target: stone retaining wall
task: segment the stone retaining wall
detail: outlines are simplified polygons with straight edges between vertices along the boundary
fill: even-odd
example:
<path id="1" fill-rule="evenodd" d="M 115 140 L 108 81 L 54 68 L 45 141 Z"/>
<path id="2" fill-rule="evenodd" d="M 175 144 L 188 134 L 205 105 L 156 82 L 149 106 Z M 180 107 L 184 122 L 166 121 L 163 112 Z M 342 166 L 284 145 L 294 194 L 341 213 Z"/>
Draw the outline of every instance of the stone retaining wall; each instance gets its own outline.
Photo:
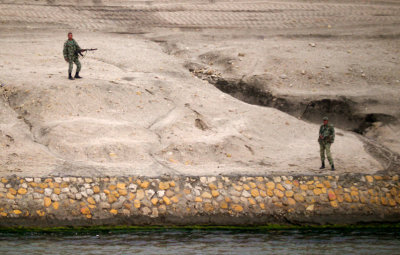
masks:
<path id="1" fill-rule="evenodd" d="M 77 177 L 24 178 L 16 177 L 2 177 L 0 184 L 0 227 L 22 226 L 33 227 L 116 225 L 254 225 L 281 224 L 343 224 L 400 222 L 400 191 L 399 176 L 365 175 L 348 175 L 337 176 L 278 176 L 244 177 L 219 176 L 213 177 L 185 177 L 181 176 L 152 178 L 140 177 L 103 177 L 99 178 Z"/>

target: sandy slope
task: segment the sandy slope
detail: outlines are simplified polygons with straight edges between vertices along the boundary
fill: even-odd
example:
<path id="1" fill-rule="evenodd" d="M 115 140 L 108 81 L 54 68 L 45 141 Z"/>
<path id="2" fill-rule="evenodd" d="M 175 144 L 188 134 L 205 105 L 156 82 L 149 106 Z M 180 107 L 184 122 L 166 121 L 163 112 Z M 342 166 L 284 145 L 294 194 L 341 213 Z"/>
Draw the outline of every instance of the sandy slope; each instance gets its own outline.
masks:
<path id="1" fill-rule="evenodd" d="M 2 172 L 13 173 L 20 171 L 23 175 L 42 174 L 123 174 L 132 173 L 148 175 L 169 174 L 195 174 L 238 173 L 242 172 L 258 174 L 273 171 L 311 171 L 319 166 L 317 135 L 318 126 L 301 121 L 275 109 L 248 105 L 221 92 L 206 82 L 193 77 L 184 68 L 180 61 L 164 53 L 157 44 L 139 39 L 134 36 L 118 36 L 108 37 L 104 34 L 94 34 L 76 35 L 81 45 L 90 45 L 102 50 L 83 59 L 83 80 L 70 81 L 66 79 L 66 64 L 60 60 L 60 47 L 52 47 L 55 41 L 62 43 L 64 35 L 37 34 L 29 36 L 14 34 L 10 37 L 1 38 L 1 45 L 14 53 L 12 58 L 2 57 L 2 65 L 8 67 L 2 71 L 3 92 L 2 137 Z M 334 147 L 338 165 L 343 170 L 354 171 L 377 170 L 382 167 L 363 150 L 363 145 L 354 135 L 342 131 Z M 28 156 L 33 163 L 25 160 Z"/>
<path id="2" fill-rule="evenodd" d="M 148 36 L 154 40 L 162 42 L 165 51 L 186 61 L 186 66 L 196 75 L 214 83 L 221 83 L 218 87 L 240 99 L 253 104 L 272 106 L 308 121 L 319 123 L 323 115 L 328 115 L 336 126 L 349 130 L 355 130 L 369 137 L 377 140 L 395 152 L 400 153 L 400 111 L 400 50 L 398 37 L 393 39 L 388 35 L 399 33 L 400 28 L 389 29 L 385 32 L 373 29 L 359 30 L 356 35 L 349 35 L 349 29 L 325 29 L 313 30 L 318 35 L 309 35 L 309 30 L 284 31 L 265 33 L 258 31 L 250 33 L 241 31 L 215 33 L 215 31 L 154 33 Z M 250 89 L 255 89 L 273 96 L 278 101 L 284 101 L 281 105 L 259 95 Z M 229 86 L 220 82 L 225 80 Z"/>

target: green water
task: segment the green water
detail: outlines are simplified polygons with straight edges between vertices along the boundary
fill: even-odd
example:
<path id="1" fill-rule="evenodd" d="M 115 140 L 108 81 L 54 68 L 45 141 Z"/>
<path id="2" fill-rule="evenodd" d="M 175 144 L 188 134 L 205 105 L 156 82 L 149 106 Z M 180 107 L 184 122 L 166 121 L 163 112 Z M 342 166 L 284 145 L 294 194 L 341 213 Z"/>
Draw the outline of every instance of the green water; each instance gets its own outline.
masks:
<path id="1" fill-rule="evenodd" d="M 9 232 L 0 232 L 0 254 L 113 254 L 144 254 L 148 255 L 173 254 L 243 254 L 247 255 L 260 254 L 400 254 L 400 233 L 399 228 L 373 229 L 311 229 L 265 230 L 180 229 L 128 230 L 105 230 L 101 231 L 48 233 L 28 232 L 13 233 Z"/>

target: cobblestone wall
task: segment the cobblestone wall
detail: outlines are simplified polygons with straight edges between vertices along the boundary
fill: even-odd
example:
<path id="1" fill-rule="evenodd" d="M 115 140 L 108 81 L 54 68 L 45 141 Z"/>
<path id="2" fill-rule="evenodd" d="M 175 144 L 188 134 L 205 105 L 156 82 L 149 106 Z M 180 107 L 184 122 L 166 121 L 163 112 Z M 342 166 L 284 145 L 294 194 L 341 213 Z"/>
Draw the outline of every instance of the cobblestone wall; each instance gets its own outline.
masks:
<path id="1" fill-rule="evenodd" d="M 373 175 L 344 175 L 342 176 L 283 176 L 237 177 L 220 176 L 216 177 L 163 177 L 157 178 L 135 177 L 104 177 L 100 178 L 76 177 L 25 178 L 15 177 L 2 177 L 0 184 L 0 226 L 6 227 L 15 226 L 64 226 L 117 225 L 195 225 L 202 224 L 225 225 L 261 225 L 274 223 L 281 224 L 353 224 L 363 222 L 400 222 L 400 188 L 398 175 L 391 176 Z"/>

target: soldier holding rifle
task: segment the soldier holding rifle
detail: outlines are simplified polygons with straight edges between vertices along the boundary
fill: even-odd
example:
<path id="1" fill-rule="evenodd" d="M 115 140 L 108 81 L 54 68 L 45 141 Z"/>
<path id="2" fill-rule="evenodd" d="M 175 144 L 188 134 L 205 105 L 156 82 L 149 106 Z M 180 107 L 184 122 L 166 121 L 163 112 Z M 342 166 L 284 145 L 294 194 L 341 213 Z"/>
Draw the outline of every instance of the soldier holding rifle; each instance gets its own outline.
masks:
<path id="1" fill-rule="evenodd" d="M 98 50 L 96 49 L 81 49 L 77 42 L 73 39 L 73 35 L 70 31 L 68 34 L 68 40 L 64 43 L 63 54 L 65 61 L 69 63 L 68 76 L 69 80 L 74 80 L 74 78 L 82 78 L 79 74 L 79 73 L 81 69 L 81 64 L 79 60 L 79 55 L 83 56 L 81 52 L 87 51 Z M 76 66 L 76 72 L 74 77 L 72 77 L 73 62 Z"/>

